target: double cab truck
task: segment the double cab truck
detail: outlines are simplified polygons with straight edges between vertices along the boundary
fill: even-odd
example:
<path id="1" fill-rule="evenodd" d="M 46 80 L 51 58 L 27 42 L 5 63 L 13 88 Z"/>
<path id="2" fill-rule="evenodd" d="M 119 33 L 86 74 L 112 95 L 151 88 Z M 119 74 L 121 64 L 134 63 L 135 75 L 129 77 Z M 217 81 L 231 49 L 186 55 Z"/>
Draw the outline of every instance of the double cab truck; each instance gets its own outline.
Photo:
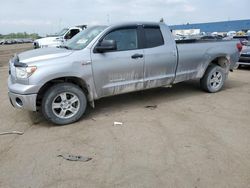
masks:
<path id="1" fill-rule="evenodd" d="M 162 23 L 140 22 L 134 23 L 125 23 L 108 26 L 92 26 L 81 32 L 61 46 L 52 48 L 47 48 L 35 49 L 17 54 L 9 61 L 9 76 L 8 80 L 9 96 L 11 103 L 14 107 L 34 111 L 41 111 L 45 118 L 55 124 L 62 125 L 72 123 L 80 119 L 83 115 L 88 104 L 94 107 L 94 101 L 101 98 L 125 93 L 164 86 L 169 86 L 181 82 L 193 79 L 199 79 L 201 88 L 206 91 L 212 93 L 220 91 L 224 84 L 230 70 L 234 68 L 239 58 L 242 46 L 238 40 L 222 41 L 197 40 L 193 41 L 179 41 L 176 43 L 168 26 Z"/>

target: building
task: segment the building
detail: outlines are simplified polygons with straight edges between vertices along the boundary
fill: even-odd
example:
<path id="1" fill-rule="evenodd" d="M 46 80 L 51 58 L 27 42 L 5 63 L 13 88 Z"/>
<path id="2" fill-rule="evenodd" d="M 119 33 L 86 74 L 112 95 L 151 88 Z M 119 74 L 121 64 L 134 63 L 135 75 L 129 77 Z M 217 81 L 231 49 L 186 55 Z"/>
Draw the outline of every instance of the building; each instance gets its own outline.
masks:
<path id="1" fill-rule="evenodd" d="M 200 29 L 189 29 L 187 30 L 172 30 L 172 33 L 175 35 L 195 35 L 200 34 Z"/>
<path id="2" fill-rule="evenodd" d="M 196 29 L 200 29 L 200 32 L 212 33 L 213 32 L 222 32 L 237 31 L 241 31 L 241 30 L 245 31 L 250 30 L 250 19 L 246 20 L 242 20 L 226 21 L 218 22 L 204 23 L 190 24 L 178 25 L 174 25 L 170 26 L 170 29 L 173 30 L 187 30 Z"/>

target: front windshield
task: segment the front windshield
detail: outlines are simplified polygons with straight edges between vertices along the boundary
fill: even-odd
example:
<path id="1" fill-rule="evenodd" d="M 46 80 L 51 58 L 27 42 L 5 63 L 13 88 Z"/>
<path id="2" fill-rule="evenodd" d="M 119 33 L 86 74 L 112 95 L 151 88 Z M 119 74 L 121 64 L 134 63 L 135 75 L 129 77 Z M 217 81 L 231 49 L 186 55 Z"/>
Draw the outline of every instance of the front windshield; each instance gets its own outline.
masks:
<path id="1" fill-rule="evenodd" d="M 63 29 L 59 32 L 54 35 L 58 36 L 62 36 L 70 29 L 65 28 Z"/>
<path id="2" fill-rule="evenodd" d="M 65 46 L 69 49 L 76 50 L 80 50 L 84 48 L 98 35 L 106 28 L 108 27 L 106 26 L 92 26 L 94 27 L 90 27 L 82 31 L 76 35 L 71 39 L 65 43 Z"/>

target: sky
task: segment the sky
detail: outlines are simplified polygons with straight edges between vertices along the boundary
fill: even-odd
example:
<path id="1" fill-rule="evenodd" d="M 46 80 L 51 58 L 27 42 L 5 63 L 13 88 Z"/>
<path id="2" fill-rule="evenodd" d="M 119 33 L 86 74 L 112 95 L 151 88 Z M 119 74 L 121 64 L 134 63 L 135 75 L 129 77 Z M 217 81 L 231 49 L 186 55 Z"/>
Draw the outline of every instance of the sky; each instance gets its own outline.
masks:
<path id="1" fill-rule="evenodd" d="M 91 25 L 101 24 L 104 25 L 125 21 L 158 21 L 163 17 L 165 22 L 170 25 L 193 23 L 197 23 L 221 21 L 231 20 L 250 19 L 249 9 L 250 1 L 248 0 L 216 0 L 146 0 L 65 0 L 0 0 L 0 33 L 5 34 L 13 32 L 20 32 L 37 33 L 41 35 L 51 34 L 57 32 L 65 27 L 84 24 Z"/>

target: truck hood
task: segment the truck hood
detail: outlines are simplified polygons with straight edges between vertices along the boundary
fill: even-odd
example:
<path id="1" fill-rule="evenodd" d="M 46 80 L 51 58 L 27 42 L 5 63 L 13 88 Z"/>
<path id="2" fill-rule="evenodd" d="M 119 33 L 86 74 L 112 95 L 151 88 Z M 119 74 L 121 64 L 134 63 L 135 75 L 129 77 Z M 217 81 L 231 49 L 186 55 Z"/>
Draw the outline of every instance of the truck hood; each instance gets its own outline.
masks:
<path id="1" fill-rule="evenodd" d="M 53 37 L 47 37 L 39 39 L 38 39 L 35 41 L 39 43 L 39 45 L 46 45 L 59 42 L 63 39 L 61 38 L 63 37 L 57 36 Z"/>
<path id="2" fill-rule="evenodd" d="M 72 50 L 68 50 L 63 48 L 58 48 L 55 47 L 51 48 L 42 48 L 28 51 L 18 54 L 19 62 L 25 63 L 29 63 L 33 62 L 49 60 L 51 59 L 64 57 L 69 55 L 73 53 L 73 51 Z"/>

